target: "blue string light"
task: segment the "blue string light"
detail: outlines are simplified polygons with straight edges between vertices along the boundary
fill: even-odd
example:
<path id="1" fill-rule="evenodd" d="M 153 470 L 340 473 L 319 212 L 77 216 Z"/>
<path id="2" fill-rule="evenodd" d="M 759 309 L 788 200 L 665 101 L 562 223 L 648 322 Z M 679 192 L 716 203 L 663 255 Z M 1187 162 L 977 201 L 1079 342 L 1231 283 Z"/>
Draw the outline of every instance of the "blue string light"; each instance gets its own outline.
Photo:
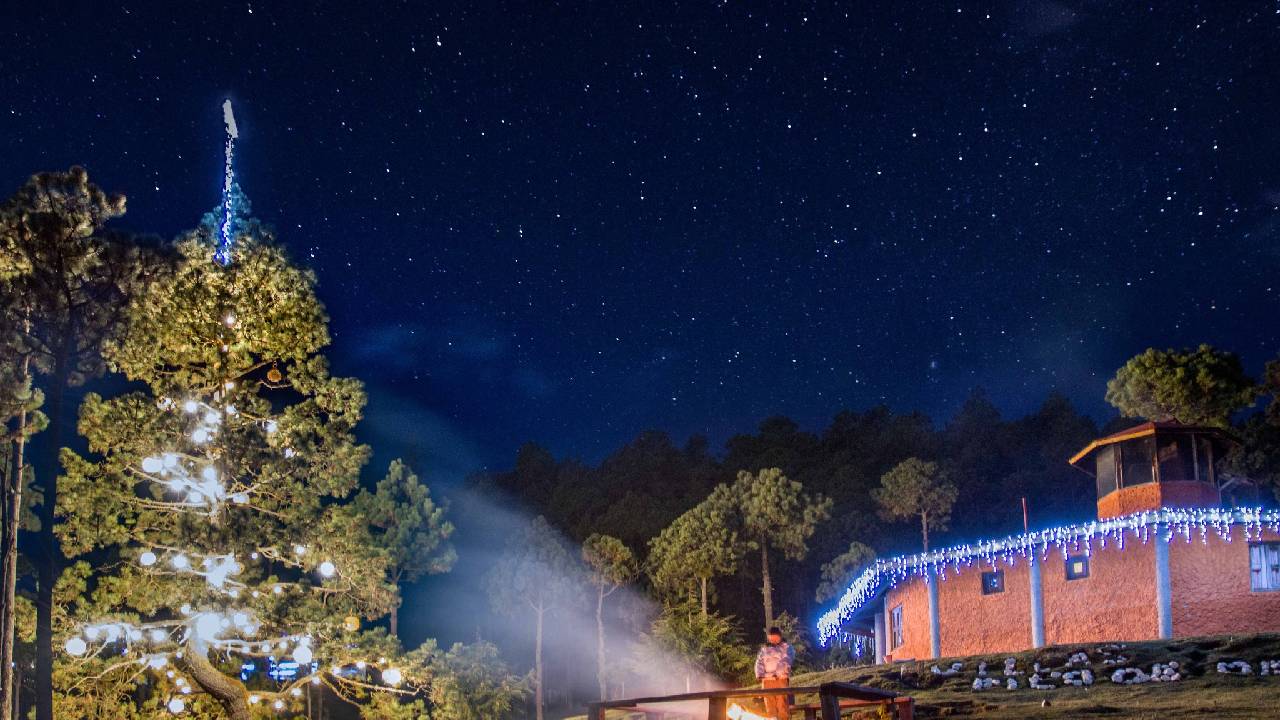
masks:
<path id="1" fill-rule="evenodd" d="M 219 229 L 219 235 L 213 259 L 222 266 L 227 266 L 231 261 L 231 254 L 233 242 L 232 221 L 235 213 L 233 192 L 234 180 L 233 158 L 235 141 L 238 137 L 238 130 L 233 113 L 231 102 L 228 98 L 222 105 L 227 137 L 225 145 L 224 178 L 222 193 L 222 219 Z"/>
<path id="2" fill-rule="evenodd" d="M 1175 534 L 1182 536 L 1184 542 L 1192 543 L 1192 531 L 1198 529 L 1202 543 L 1207 544 L 1210 529 L 1226 542 L 1231 542 L 1232 527 L 1242 526 L 1246 540 L 1261 538 L 1264 527 L 1274 533 L 1280 532 L 1280 511 L 1260 508 L 1163 508 L 1105 520 L 1057 527 L 993 540 L 955 546 L 912 555 L 877 560 L 853 580 L 834 607 L 823 614 L 816 624 L 820 644 L 825 647 L 847 621 L 876 596 L 883 582 L 891 588 L 910 576 L 928 577 L 936 575 L 945 581 L 948 565 L 956 573 L 978 561 L 994 565 L 998 561 L 1012 568 L 1017 557 L 1030 558 L 1034 552 L 1041 559 L 1047 557 L 1052 547 L 1058 549 L 1065 559 L 1068 554 L 1080 552 L 1082 543 L 1085 554 L 1091 554 L 1093 538 L 1097 538 L 1104 548 L 1109 537 L 1121 551 L 1125 548 L 1125 536 L 1130 534 L 1147 544 L 1154 528 L 1156 539 L 1172 542 Z M 1167 533 L 1160 532 L 1160 527 L 1169 528 Z"/>

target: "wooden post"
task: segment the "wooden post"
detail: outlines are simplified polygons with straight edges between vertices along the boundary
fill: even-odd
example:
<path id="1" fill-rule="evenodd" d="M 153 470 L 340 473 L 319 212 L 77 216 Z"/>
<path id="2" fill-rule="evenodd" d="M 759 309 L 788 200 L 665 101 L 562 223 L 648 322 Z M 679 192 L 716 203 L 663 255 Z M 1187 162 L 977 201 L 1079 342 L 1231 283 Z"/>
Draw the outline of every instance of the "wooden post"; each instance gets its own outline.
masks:
<path id="1" fill-rule="evenodd" d="M 840 716 L 840 698 L 832 694 L 820 694 L 821 714 L 822 720 L 839 720 Z"/>
<path id="2" fill-rule="evenodd" d="M 913 720 L 914 714 L 913 699 L 909 697 L 898 697 L 893 702 L 895 707 L 898 720 Z"/>
<path id="3" fill-rule="evenodd" d="M 708 720 L 727 720 L 727 699 L 723 697 L 712 697 L 708 699 L 708 712 L 707 716 Z"/>

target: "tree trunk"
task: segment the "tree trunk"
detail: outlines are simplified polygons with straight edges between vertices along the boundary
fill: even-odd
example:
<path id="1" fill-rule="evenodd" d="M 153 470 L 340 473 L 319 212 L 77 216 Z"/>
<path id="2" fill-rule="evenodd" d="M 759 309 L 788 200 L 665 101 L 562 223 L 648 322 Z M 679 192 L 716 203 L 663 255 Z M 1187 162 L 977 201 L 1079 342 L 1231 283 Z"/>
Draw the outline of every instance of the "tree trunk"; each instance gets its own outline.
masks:
<path id="1" fill-rule="evenodd" d="M 923 548 L 924 552 L 928 552 L 929 544 L 928 531 L 927 512 L 921 512 L 921 522 L 923 541 Z"/>
<path id="2" fill-rule="evenodd" d="M 207 658 L 208 649 L 205 644 L 198 641 L 188 646 L 185 652 L 176 661 L 182 669 L 190 675 L 195 682 L 222 706 L 230 720 L 251 720 L 252 716 L 249 710 L 247 689 L 239 681 L 222 674 Z"/>
<path id="3" fill-rule="evenodd" d="M 0 592 L 3 602 L 3 617 L 0 621 L 0 718 L 13 718 L 17 700 L 13 661 L 15 639 L 14 628 L 15 614 L 18 530 L 21 524 L 23 478 L 25 474 L 25 456 L 27 413 L 25 409 L 19 413 L 12 468 L 12 473 L 6 481 L 4 491 L 4 532 L 2 553 L 3 557 L 3 587 Z M 29 361 L 29 357 L 23 359 L 22 377 L 28 377 Z"/>
<path id="4" fill-rule="evenodd" d="M 766 629 L 772 625 L 774 618 L 773 614 L 772 591 L 772 585 L 770 573 L 767 549 L 767 546 L 762 540 L 761 549 L 762 586 L 763 604 Z"/>
<path id="5" fill-rule="evenodd" d="M 541 608 L 537 608 L 536 614 L 535 659 L 535 707 L 536 720 L 543 720 L 543 705 L 544 701 L 543 688 L 543 660 L 542 656 L 543 638 L 543 616 L 545 611 Z"/>
<path id="6" fill-rule="evenodd" d="M 701 610 L 704 621 L 708 615 L 708 578 L 704 576 L 700 579 L 701 583 Z"/>
<path id="7" fill-rule="evenodd" d="M 53 666 L 52 629 L 53 587 L 58 578 L 61 555 L 54 529 L 63 424 L 63 405 L 69 377 L 68 357 L 65 350 L 56 355 L 47 390 L 46 412 L 48 423 L 44 441 L 43 461 L 38 470 L 44 474 L 41 483 L 42 498 L 37 510 L 39 521 L 37 558 L 36 629 L 35 701 L 36 720 L 54 720 L 52 676 Z"/>
<path id="8" fill-rule="evenodd" d="M 601 701 L 607 700 L 606 666 L 604 625 L 603 620 L 604 589 L 601 585 L 598 590 L 596 613 L 597 676 Z"/>
<path id="9" fill-rule="evenodd" d="M 397 602 L 392 608 L 390 612 L 390 632 L 391 636 L 398 639 L 398 618 L 399 602 Z"/>

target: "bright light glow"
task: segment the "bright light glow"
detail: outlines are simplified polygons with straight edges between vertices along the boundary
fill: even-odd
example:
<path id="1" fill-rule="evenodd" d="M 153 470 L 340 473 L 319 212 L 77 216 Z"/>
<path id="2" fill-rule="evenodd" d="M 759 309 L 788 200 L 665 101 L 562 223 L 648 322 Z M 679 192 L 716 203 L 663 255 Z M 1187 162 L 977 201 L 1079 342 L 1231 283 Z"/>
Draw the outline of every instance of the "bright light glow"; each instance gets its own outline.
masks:
<path id="1" fill-rule="evenodd" d="M 216 482 L 218 478 L 218 472 L 216 468 L 212 466 L 207 466 L 202 471 L 202 476 L 206 481 Z"/>
<path id="2" fill-rule="evenodd" d="M 304 645 L 300 645 L 293 651 L 293 658 L 301 665 L 307 665 L 313 660 L 313 653 L 311 649 Z"/>
<path id="3" fill-rule="evenodd" d="M 87 644 L 81 637 L 71 637 L 66 642 L 64 648 L 68 654 L 78 657 L 84 655 L 87 651 Z"/>
<path id="4" fill-rule="evenodd" d="M 306 553 L 307 549 L 306 546 L 300 544 L 294 546 L 294 550 L 295 554 L 300 556 Z"/>
<path id="5" fill-rule="evenodd" d="M 255 694 L 253 694 L 248 697 L 250 704 L 256 704 L 261 701 L 261 697 Z"/>
<path id="6" fill-rule="evenodd" d="M 167 703 L 167 707 L 170 712 L 174 714 L 182 713 L 185 709 L 185 701 L 181 698 L 173 698 Z"/>
<path id="7" fill-rule="evenodd" d="M 267 433 L 274 433 L 278 430 L 278 426 L 277 421 L 271 420 L 266 422 L 265 429 Z"/>
<path id="8" fill-rule="evenodd" d="M 207 429 L 200 427 L 193 432 L 191 438 L 194 443 L 199 444 L 203 444 L 209 440 L 209 433 Z"/>
<path id="9" fill-rule="evenodd" d="M 277 699 L 273 704 L 273 709 L 279 710 L 284 709 L 285 705 L 284 701 Z"/>
<path id="10" fill-rule="evenodd" d="M 162 456 L 163 465 L 167 468 L 171 468 L 176 467 L 179 463 L 179 456 L 174 453 L 164 453 Z"/>
<path id="11" fill-rule="evenodd" d="M 388 668 L 382 672 L 382 679 L 385 684 L 393 686 L 398 686 L 401 682 L 403 678 L 400 670 L 396 668 Z"/>
<path id="12" fill-rule="evenodd" d="M 204 416 L 204 421 L 211 425 L 215 425 L 221 422 L 221 416 L 216 411 L 210 410 Z"/>
<path id="13" fill-rule="evenodd" d="M 165 630 L 158 628 L 153 628 L 150 632 L 150 640 L 154 643 L 159 643 L 165 641 L 169 635 Z"/>
<path id="14" fill-rule="evenodd" d="M 186 400 L 183 405 L 184 410 L 188 413 L 193 413 L 197 412 L 199 408 L 199 404 L 194 400 Z"/>
<path id="15" fill-rule="evenodd" d="M 321 576 L 328 578 L 333 577 L 336 573 L 336 566 L 331 562 L 326 560 L 318 565 L 318 570 Z"/>
<path id="16" fill-rule="evenodd" d="M 222 620 L 218 615 L 211 613 L 206 613 L 199 616 L 195 624 L 195 631 L 198 638 L 207 641 L 215 640 L 222 629 Z"/>
<path id="17" fill-rule="evenodd" d="M 157 457 L 148 457 L 143 459 L 141 465 L 143 470 L 148 473 L 158 473 L 163 469 L 164 465 L 163 460 Z"/>
<path id="18" fill-rule="evenodd" d="M 248 494 L 243 492 L 239 492 L 232 495 L 231 498 L 232 501 L 237 504 L 246 504 L 249 500 Z"/>
<path id="19" fill-rule="evenodd" d="M 750 712 L 739 705 L 735 703 L 728 708 L 726 714 L 729 720 L 773 720 L 773 719 Z"/>
<path id="20" fill-rule="evenodd" d="M 148 666 L 157 670 L 161 669 L 167 665 L 168 661 L 166 657 L 162 655 L 156 655 L 149 658 L 147 662 Z"/>
<path id="21" fill-rule="evenodd" d="M 175 569 L 183 570 L 189 567 L 189 559 L 183 554 L 178 554 L 172 558 L 171 563 Z"/>
<path id="22" fill-rule="evenodd" d="M 157 561 L 157 557 L 155 553 L 149 550 L 143 552 L 139 557 L 139 562 L 141 566 L 148 567 L 154 565 Z"/>
<path id="23" fill-rule="evenodd" d="M 249 616 L 244 612 L 240 611 L 233 614 L 232 621 L 237 627 L 243 627 L 249 623 Z"/>

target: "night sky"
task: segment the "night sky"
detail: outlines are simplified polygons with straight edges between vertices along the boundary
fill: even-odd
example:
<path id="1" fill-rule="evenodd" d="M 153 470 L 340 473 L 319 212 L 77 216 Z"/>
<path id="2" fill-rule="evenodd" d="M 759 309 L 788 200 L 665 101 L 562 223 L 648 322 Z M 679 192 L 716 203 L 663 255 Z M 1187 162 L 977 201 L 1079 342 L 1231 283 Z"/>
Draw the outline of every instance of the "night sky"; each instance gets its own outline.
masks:
<path id="1" fill-rule="evenodd" d="M 946 419 L 978 385 L 1008 414 L 1027 413 L 1055 387 L 1102 420 L 1104 382 L 1125 359 L 1147 347 L 1210 343 L 1241 353 L 1253 373 L 1280 349 L 1280 244 L 1280 3 L 1231 1 L 1183 2 L 801 3 L 315 3 L 172 4 L 22 3 L 0 25 L 0 184 L 6 194 L 32 172 L 85 164 L 95 183 L 130 196 L 122 227 L 174 236 L 219 202 L 223 97 L 232 98 L 240 129 L 238 176 L 256 211 L 315 272 L 333 321 L 335 365 L 370 384 L 369 440 L 411 455 L 431 479 L 509 463 L 519 442 L 537 440 L 562 453 L 595 460 L 646 427 L 722 439 L 778 412 L 816 429 L 838 410 L 884 404 Z"/>

